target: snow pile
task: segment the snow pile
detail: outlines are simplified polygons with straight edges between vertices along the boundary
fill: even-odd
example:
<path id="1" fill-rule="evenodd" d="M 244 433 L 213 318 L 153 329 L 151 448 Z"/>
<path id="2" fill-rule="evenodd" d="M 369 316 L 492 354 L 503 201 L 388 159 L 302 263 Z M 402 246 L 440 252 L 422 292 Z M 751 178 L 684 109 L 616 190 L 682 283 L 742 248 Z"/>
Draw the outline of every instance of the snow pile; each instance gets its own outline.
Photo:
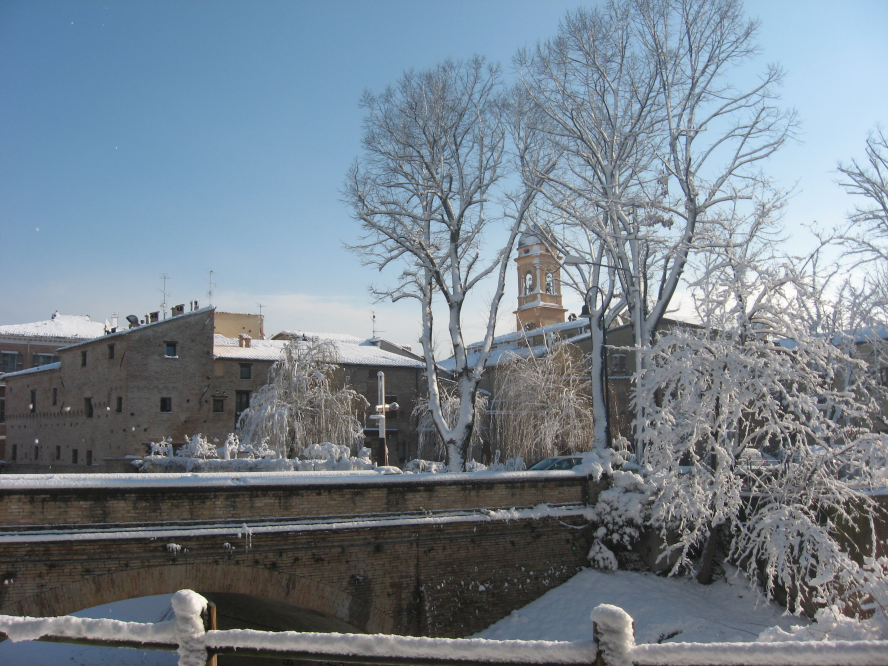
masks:
<path id="1" fill-rule="evenodd" d="M 611 604 L 625 610 L 635 620 L 635 639 L 638 644 L 683 642 L 708 643 L 756 641 L 761 632 L 774 625 L 788 632 L 794 626 L 807 626 L 808 620 L 784 615 L 785 609 L 776 604 L 765 601 L 736 570 L 730 568 L 728 578 L 705 586 L 683 577 L 664 577 L 653 574 L 622 571 L 607 573 L 586 569 L 558 587 L 479 633 L 475 637 L 503 640 L 518 639 L 560 641 L 575 641 L 587 639 L 591 631 L 589 615 L 598 604 Z"/>
<path id="2" fill-rule="evenodd" d="M 293 465 L 293 469 L 299 471 L 328 471 L 372 470 L 377 468 L 370 459 L 370 449 L 361 446 L 357 457 L 351 455 L 349 447 L 325 442 L 320 444 L 313 444 L 304 448 L 302 456 L 304 459 L 290 461 Z"/>
<path id="3" fill-rule="evenodd" d="M 466 472 L 504 472 L 521 471 L 525 469 L 525 465 L 522 457 L 518 457 L 507 460 L 503 463 L 496 461 L 492 464 L 488 466 L 476 461 L 471 460 L 466 463 Z M 419 459 L 414 459 L 405 464 L 403 472 L 407 473 L 420 474 L 420 473 L 439 474 L 447 473 L 451 471 L 445 462 L 430 461 Z"/>
<path id="4" fill-rule="evenodd" d="M 602 449 L 578 454 L 582 459 L 582 463 L 572 469 L 575 473 L 593 477 L 596 481 L 600 480 L 603 475 L 610 475 L 619 474 L 615 467 L 622 465 L 625 461 L 622 452 L 617 451 L 610 449 Z"/>
<path id="5" fill-rule="evenodd" d="M 785 630 L 778 627 L 771 627 L 760 634 L 758 640 L 762 642 L 832 641 L 888 640 L 888 624 L 883 615 L 876 615 L 867 620 L 859 620 L 847 617 L 837 607 L 828 607 L 817 611 L 814 618 L 814 623 L 808 626 L 795 626 Z"/>
<path id="6" fill-rule="evenodd" d="M 404 468 L 404 472 L 413 474 L 424 473 L 438 474 L 448 472 L 448 468 L 445 462 L 430 461 L 419 459 L 414 459 L 405 464 Z"/>
<path id="7" fill-rule="evenodd" d="M 240 442 L 236 435 L 231 434 L 223 445 L 217 448 L 208 442 L 206 438 L 199 434 L 186 439 L 185 445 L 176 450 L 171 441 L 165 439 L 158 443 L 151 443 L 152 454 L 132 463 L 142 473 L 157 473 L 266 472 L 293 472 L 374 470 L 375 466 L 369 458 L 370 450 L 362 447 L 356 457 L 350 455 L 349 447 L 325 442 L 305 447 L 299 459 L 284 459 L 264 444 L 256 446 Z"/>

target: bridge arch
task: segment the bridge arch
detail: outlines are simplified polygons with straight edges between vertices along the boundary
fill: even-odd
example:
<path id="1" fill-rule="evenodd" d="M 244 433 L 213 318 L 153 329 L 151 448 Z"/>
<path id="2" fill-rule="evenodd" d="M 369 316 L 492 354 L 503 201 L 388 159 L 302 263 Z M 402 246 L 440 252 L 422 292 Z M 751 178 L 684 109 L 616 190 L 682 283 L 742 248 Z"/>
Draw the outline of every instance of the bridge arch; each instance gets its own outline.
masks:
<path id="1" fill-rule="evenodd" d="M 200 592 L 261 597 L 290 604 L 334 618 L 367 633 L 393 633 L 396 625 L 393 619 L 370 603 L 344 591 L 313 579 L 263 568 L 233 564 L 177 563 L 163 566 L 129 569 L 100 576 L 93 576 L 54 587 L 5 606 L 1 611 L 7 615 L 52 616 L 64 615 L 83 609 L 131 598 L 173 593 L 181 589 L 190 589 Z"/>

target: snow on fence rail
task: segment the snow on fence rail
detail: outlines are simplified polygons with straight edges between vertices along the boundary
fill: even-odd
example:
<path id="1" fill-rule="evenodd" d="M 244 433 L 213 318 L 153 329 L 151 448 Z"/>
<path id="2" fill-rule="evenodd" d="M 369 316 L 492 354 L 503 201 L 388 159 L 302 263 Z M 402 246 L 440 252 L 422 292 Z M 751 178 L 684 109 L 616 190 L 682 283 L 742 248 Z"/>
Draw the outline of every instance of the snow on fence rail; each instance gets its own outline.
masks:
<path id="1" fill-rule="evenodd" d="M 180 666 L 216 665 L 215 655 L 224 654 L 330 662 L 438 666 L 450 664 L 547 665 L 593 664 L 603 666 L 661 665 L 666 666 L 798 666 L 888 666 L 888 641 L 760 643 L 684 643 L 635 645 L 632 618 L 619 607 L 603 604 L 592 610 L 594 640 L 573 642 L 425 638 L 387 635 L 334 634 L 215 629 L 215 609 L 205 598 L 190 590 L 181 590 L 172 597 L 174 620 L 152 624 L 70 617 L 35 618 L 0 615 L 0 631 L 13 641 L 34 640 L 173 651 L 178 652 Z"/>

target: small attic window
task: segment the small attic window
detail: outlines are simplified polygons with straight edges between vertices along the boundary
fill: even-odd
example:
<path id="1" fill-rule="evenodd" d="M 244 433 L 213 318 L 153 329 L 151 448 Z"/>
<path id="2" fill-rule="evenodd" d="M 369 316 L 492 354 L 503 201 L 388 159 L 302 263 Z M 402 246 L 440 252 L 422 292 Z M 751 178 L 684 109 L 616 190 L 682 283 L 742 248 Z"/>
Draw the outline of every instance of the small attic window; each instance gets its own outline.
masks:
<path id="1" fill-rule="evenodd" d="M 169 358 L 177 358 L 177 342 L 166 341 L 165 344 L 165 356 Z"/>

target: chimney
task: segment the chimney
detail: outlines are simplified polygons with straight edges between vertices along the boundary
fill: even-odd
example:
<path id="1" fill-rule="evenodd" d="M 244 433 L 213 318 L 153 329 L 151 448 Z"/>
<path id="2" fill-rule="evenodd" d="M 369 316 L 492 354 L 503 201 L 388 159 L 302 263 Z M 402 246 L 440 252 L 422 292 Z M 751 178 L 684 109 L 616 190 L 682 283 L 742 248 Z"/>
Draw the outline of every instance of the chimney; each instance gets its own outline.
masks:
<path id="1" fill-rule="evenodd" d="M 115 312 L 111 314 L 111 320 L 110 325 L 113 330 L 116 330 L 118 327 L 118 314 L 119 313 Z"/>
<path id="2" fill-rule="evenodd" d="M 185 310 L 185 308 L 184 304 L 181 304 L 173 306 L 172 311 L 172 315 L 173 317 L 178 316 L 184 314 Z"/>
<path id="3" fill-rule="evenodd" d="M 159 311 L 155 311 L 155 312 L 150 313 L 149 318 L 150 323 L 154 323 L 158 321 L 159 321 Z"/>
<path id="4" fill-rule="evenodd" d="M 243 348 L 251 348 L 251 336 L 244 334 L 239 334 L 239 346 Z"/>

